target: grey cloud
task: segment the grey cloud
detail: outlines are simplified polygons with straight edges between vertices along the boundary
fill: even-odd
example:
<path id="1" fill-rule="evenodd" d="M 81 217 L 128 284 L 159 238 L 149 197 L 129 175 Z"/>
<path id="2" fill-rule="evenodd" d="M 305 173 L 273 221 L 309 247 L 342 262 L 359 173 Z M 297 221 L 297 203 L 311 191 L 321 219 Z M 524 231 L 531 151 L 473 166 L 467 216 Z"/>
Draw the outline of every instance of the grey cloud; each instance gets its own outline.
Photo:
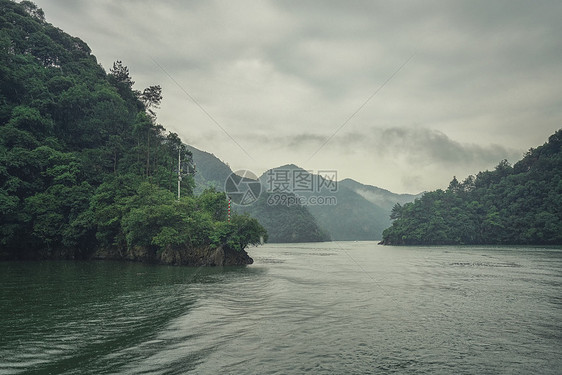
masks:
<path id="1" fill-rule="evenodd" d="M 409 175 L 404 175 L 401 179 L 402 184 L 405 188 L 406 190 L 411 191 L 417 191 L 415 190 L 420 188 L 419 187 L 424 185 L 422 176 L 421 176 L 417 174 L 413 174 Z"/>
<path id="2" fill-rule="evenodd" d="M 379 69 L 380 65 L 392 66 L 412 53 L 418 53 L 420 64 L 434 65 L 436 78 L 443 77 L 451 88 L 458 86 L 457 82 L 467 80 L 467 76 L 489 79 L 484 73 L 490 72 L 500 76 L 511 74 L 512 70 L 522 71 L 544 65 L 555 66 L 559 63 L 562 51 L 562 39 L 553 36 L 562 34 L 562 27 L 559 18 L 562 13 L 562 3 L 554 1 L 530 3 L 518 1 L 416 2 L 382 2 L 370 1 L 342 2 L 323 2 L 321 6 L 314 2 L 279 2 L 282 9 L 300 19 L 298 30 L 278 45 L 268 46 L 272 58 L 281 68 L 317 83 L 334 84 L 341 80 L 338 88 L 375 78 L 378 71 L 384 74 L 389 69 Z M 346 47 L 355 46 L 370 64 L 370 68 L 353 71 L 344 69 L 334 76 L 324 76 L 325 83 L 320 81 L 318 70 L 325 66 L 346 58 Z M 311 46 L 324 44 L 329 48 L 324 56 L 311 52 Z"/>
<path id="3" fill-rule="evenodd" d="M 343 150 L 375 154 L 382 158 L 401 158 L 412 165 L 438 164 L 447 166 L 452 165 L 479 166 L 493 164 L 505 159 L 515 162 L 522 156 L 522 151 L 510 149 L 497 145 L 481 145 L 455 141 L 439 130 L 422 128 L 393 127 L 389 128 L 371 128 L 364 132 L 349 132 L 336 136 L 318 152 L 330 152 L 335 148 L 339 153 Z M 329 139 L 326 135 L 305 133 L 291 135 L 273 136 L 265 138 L 261 135 L 260 140 L 274 147 L 288 150 L 297 149 L 313 153 Z M 257 135 L 247 135 L 251 138 Z"/>
<path id="4" fill-rule="evenodd" d="M 308 147 L 311 145 L 315 145 L 322 144 L 327 138 L 324 136 L 313 134 L 305 134 L 307 133 L 297 136 L 289 136 L 285 137 L 286 141 L 285 142 L 287 146 L 291 148 L 294 147 L 300 147 L 304 146 Z"/>
<path id="5" fill-rule="evenodd" d="M 443 133 L 437 130 L 421 128 L 391 128 L 375 132 L 375 146 L 378 153 L 387 153 L 391 155 L 406 155 L 406 159 L 413 164 L 434 163 L 446 165 L 488 165 L 506 158 L 513 160 L 515 158 L 520 157 L 521 153 L 496 145 L 485 146 L 469 143 L 463 143 L 453 140 Z"/>
<path id="6" fill-rule="evenodd" d="M 292 150 L 309 150 L 314 147 L 318 147 L 326 141 L 327 137 L 319 134 L 306 133 L 286 135 L 280 134 L 264 134 L 260 132 L 253 133 L 247 133 L 242 136 L 242 138 L 252 143 L 258 142 L 264 145 L 268 148 L 282 150 L 289 152 Z"/>
<path id="7" fill-rule="evenodd" d="M 525 149 L 539 144 L 562 125 L 562 87 L 558 79 L 562 74 L 562 2 L 510 0 L 412 1 L 359 0 L 350 2 L 336 0 L 318 1 L 187 1 L 35 0 L 44 9 L 48 21 L 87 42 L 107 71 L 115 59 L 124 61 L 140 89 L 157 83 L 163 86 L 164 102 L 158 114 L 161 124 L 203 149 L 225 153 L 221 158 L 250 169 L 245 155 L 174 84 L 167 73 L 200 102 L 213 117 L 248 150 L 264 151 L 259 161 L 264 167 L 306 160 L 412 53 L 416 56 L 314 157 L 317 164 L 341 163 L 342 172 L 364 158 L 378 165 L 396 163 L 389 171 L 397 175 L 390 189 L 422 190 L 433 187 L 427 176 L 437 170 L 425 170 L 423 179 L 401 178 L 422 173 L 419 166 L 431 164 L 447 170 L 446 174 L 478 171 L 506 158 L 517 161 Z M 373 178 L 368 170 L 354 171 L 356 180 Z M 151 58 L 156 59 L 166 72 L 155 65 Z"/>

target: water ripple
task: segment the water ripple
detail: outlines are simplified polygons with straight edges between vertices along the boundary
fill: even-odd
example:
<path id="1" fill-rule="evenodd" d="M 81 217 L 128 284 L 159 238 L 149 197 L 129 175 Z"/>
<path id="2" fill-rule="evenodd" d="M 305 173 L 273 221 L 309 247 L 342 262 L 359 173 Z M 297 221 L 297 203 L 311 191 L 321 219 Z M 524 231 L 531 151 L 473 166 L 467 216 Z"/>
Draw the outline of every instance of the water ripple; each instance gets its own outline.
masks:
<path id="1" fill-rule="evenodd" d="M 478 248 L 388 248 L 369 243 L 342 243 L 271 245 L 256 249 L 255 264 L 248 267 L 197 269 L 130 264 L 57 262 L 0 264 L 0 374 L 247 374 L 389 374 L 562 373 L 562 302 L 560 291 L 562 284 L 562 252 L 546 249 Z"/>

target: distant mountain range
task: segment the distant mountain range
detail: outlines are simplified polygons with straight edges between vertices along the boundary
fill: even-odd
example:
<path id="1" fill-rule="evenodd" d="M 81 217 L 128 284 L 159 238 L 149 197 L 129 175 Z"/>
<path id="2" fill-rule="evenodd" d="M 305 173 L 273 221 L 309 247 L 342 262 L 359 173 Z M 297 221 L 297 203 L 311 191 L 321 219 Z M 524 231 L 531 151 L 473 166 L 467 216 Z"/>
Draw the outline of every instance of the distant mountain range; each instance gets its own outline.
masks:
<path id="1" fill-rule="evenodd" d="M 345 179 L 341 181 L 334 181 L 334 176 L 311 173 L 293 164 L 289 164 L 268 170 L 259 177 L 262 187 L 262 193 L 258 201 L 251 205 L 234 207 L 236 211 L 249 213 L 258 219 L 268 231 L 271 242 L 302 242 L 331 240 L 380 240 L 384 229 L 390 226 L 390 212 L 396 203 L 402 204 L 413 201 L 423 195 L 398 194 L 370 185 L 365 185 L 351 179 Z M 232 171 L 228 165 L 213 155 L 189 146 L 198 170 L 195 175 L 196 193 L 210 186 L 224 192 L 224 183 Z"/>

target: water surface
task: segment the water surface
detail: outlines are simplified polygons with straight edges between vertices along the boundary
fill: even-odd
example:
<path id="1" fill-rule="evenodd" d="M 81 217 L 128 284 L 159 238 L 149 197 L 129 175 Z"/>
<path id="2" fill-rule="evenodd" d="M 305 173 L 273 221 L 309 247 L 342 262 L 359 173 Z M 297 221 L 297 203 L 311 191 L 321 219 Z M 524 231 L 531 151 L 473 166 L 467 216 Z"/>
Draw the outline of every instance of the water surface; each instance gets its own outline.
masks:
<path id="1" fill-rule="evenodd" d="M 314 374 L 562 374 L 562 250 L 549 248 L 453 247 L 383 247 L 369 241 L 309 244 L 274 244 L 249 249 L 256 263 L 246 267 L 216 268 L 190 268 L 107 262 L 62 262 L 0 263 L 0 374 Z"/>

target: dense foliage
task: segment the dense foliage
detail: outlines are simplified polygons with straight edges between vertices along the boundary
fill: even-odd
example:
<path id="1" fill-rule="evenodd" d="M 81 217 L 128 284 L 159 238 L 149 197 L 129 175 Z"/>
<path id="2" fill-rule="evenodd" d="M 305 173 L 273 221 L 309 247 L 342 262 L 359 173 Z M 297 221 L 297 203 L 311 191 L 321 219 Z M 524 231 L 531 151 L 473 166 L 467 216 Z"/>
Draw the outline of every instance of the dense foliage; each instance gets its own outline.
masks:
<path id="1" fill-rule="evenodd" d="M 397 245 L 432 244 L 562 244 L 562 129 L 549 137 L 547 143 L 528 152 L 523 159 L 512 166 L 505 160 L 499 163 L 494 171 L 485 171 L 469 177 L 460 184 L 455 177 L 447 189 L 430 192 L 414 202 L 395 206 L 390 217 L 395 220 L 391 227 L 383 231 L 383 243 Z"/>
<path id="2" fill-rule="evenodd" d="M 226 196 L 210 189 L 197 197 L 192 195 L 193 184 L 191 154 L 175 133 L 165 133 L 164 127 L 157 123 L 155 110 L 162 99 L 161 88 L 156 85 L 137 92 L 126 66 L 117 61 L 107 75 L 83 41 L 68 35 L 45 21 L 43 12 L 28 0 L 17 3 L 7 0 L 0 1 L 0 258 L 87 257 L 100 247 L 123 250 L 140 245 L 154 252 L 181 246 L 214 246 L 228 244 L 237 249 L 242 249 L 251 243 L 257 243 L 266 231 L 253 219 L 242 215 L 226 222 Z M 183 177 L 181 188 L 182 199 L 178 201 L 175 194 L 178 177 L 178 155 Z"/>

